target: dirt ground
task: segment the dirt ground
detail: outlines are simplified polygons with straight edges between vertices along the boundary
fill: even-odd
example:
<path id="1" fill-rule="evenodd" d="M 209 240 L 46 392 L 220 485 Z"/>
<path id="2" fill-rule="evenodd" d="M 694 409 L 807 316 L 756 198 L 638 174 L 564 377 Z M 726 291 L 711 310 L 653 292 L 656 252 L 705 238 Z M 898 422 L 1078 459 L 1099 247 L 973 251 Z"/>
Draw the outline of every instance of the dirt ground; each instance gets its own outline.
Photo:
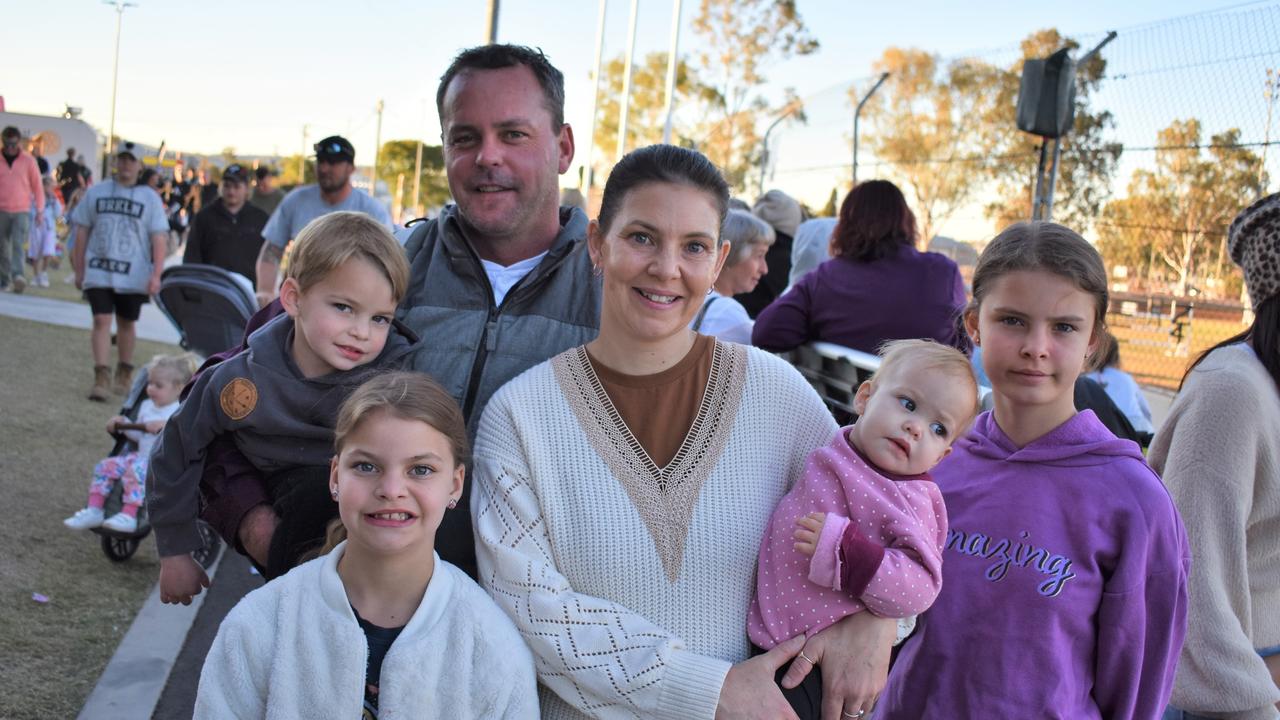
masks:
<path id="1" fill-rule="evenodd" d="M 145 539 L 134 558 L 114 564 L 102 552 L 98 535 L 69 531 L 60 522 L 85 503 L 92 467 L 112 449 L 112 439 L 104 432 L 107 419 L 118 411 L 118 397 L 106 403 L 90 403 L 85 397 L 92 380 L 88 331 L 0 317 L 0 426 L 4 440 L 0 445 L 0 491 L 6 511 L 0 521 L 0 646 L 0 718 L 74 718 L 156 579 L 159 569 L 152 538 Z M 142 365 L 154 354 L 178 352 L 175 346 L 139 341 L 134 364 Z M 47 597 L 47 603 L 34 600 L 33 593 Z"/>

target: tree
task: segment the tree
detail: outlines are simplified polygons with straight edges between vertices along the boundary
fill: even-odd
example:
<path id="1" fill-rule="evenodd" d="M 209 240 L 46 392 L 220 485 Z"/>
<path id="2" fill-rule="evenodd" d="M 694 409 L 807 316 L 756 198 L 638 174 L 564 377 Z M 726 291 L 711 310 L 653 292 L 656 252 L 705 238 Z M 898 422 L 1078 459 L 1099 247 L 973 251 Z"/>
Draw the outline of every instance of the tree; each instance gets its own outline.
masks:
<path id="1" fill-rule="evenodd" d="M 279 159 L 279 176 L 278 181 L 281 186 L 288 188 L 315 183 L 316 179 L 314 161 L 310 159 L 305 159 L 299 153 Z M 298 174 L 300 165 L 303 169 L 303 175 Z"/>
<path id="2" fill-rule="evenodd" d="M 392 140 L 382 144 L 378 174 L 394 194 L 398 175 L 403 173 L 405 177 L 404 197 L 399 200 L 407 207 L 413 207 L 415 201 L 412 197 L 414 171 L 418 144 L 418 140 Z M 442 206 L 449 200 L 450 194 L 444 170 L 444 164 L 441 146 L 424 144 L 420 182 L 424 209 Z"/>
<path id="3" fill-rule="evenodd" d="M 1089 96 L 1098 89 L 1104 78 L 1107 63 L 1100 52 L 1078 69 L 1072 132 L 1060 139 L 1061 153 L 1054 196 L 1053 218 L 1081 232 L 1090 227 L 1110 194 L 1111 183 L 1123 146 L 1120 142 L 1106 142 L 1102 134 L 1114 124 L 1112 114 L 1105 110 L 1092 110 Z M 996 82 L 994 101 L 987 105 L 989 114 L 983 121 L 991 129 L 990 154 L 1002 159 L 991 165 L 998 198 L 986 206 L 986 214 L 1001 227 L 1031 217 L 1034 176 L 1041 138 L 1016 130 L 1015 111 L 1023 66 L 1028 59 L 1045 57 L 1064 47 L 1079 51 L 1079 43 L 1071 38 L 1063 38 L 1056 29 L 1047 29 L 1029 35 L 1021 44 L 1021 58 L 1009 68 L 993 77 Z"/>
<path id="4" fill-rule="evenodd" d="M 707 97 L 705 118 L 697 132 L 698 148 L 720 167 L 732 187 L 744 189 L 746 177 L 757 162 L 760 150 L 756 126 L 761 119 L 771 114 L 769 104 L 756 93 L 766 80 L 762 71 L 773 62 L 818 51 L 819 43 L 810 34 L 797 10 L 795 0 L 702 0 L 692 28 L 703 40 L 703 49 L 696 55 L 704 72 L 702 79 L 712 89 Z"/>
<path id="5" fill-rule="evenodd" d="M 865 140 L 880 161 L 892 165 L 891 175 L 903 182 L 911 195 L 922 241 L 927 243 L 944 221 L 958 209 L 972 201 L 990 177 L 989 147 L 994 129 L 986 124 L 993 113 L 999 69 L 974 60 L 959 60 L 942 67 L 939 57 L 921 50 L 890 47 L 874 65 L 876 73 L 889 72 L 889 79 L 864 109 L 871 127 Z M 858 88 L 850 96 L 861 97 Z"/>
<path id="6" fill-rule="evenodd" d="M 634 63 L 632 69 L 628 118 L 628 147 L 632 148 L 660 142 L 664 133 L 665 121 L 666 80 L 668 53 L 656 52 L 648 55 L 639 63 Z M 597 108 L 594 145 L 610 165 L 618 156 L 617 145 L 622 91 L 625 71 L 624 56 L 620 55 L 608 62 L 604 69 L 604 82 Z M 696 70 L 682 59 L 677 62 L 674 107 L 688 106 L 691 101 L 704 102 L 710 98 L 710 90 L 699 81 Z M 684 128 L 673 128 L 673 143 L 688 144 L 690 140 Z"/>
<path id="7" fill-rule="evenodd" d="M 1112 262 L 1145 270 L 1148 280 L 1171 279 L 1176 294 L 1187 295 L 1195 284 L 1222 278 L 1230 261 L 1226 258 L 1226 230 L 1232 218 L 1255 197 L 1259 157 L 1239 145 L 1240 131 L 1235 128 L 1213 136 L 1206 148 L 1201 145 L 1202 130 L 1198 119 L 1176 121 L 1159 132 L 1154 169 L 1135 170 L 1126 197 L 1108 202 L 1098 223 L 1101 251 Z"/>

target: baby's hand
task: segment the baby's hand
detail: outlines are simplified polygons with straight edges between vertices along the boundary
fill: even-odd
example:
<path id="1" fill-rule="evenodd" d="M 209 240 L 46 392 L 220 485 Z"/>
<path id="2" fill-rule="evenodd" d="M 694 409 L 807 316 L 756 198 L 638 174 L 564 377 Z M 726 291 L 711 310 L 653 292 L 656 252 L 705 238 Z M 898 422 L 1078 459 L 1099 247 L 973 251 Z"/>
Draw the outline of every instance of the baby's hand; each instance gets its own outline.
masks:
<path id="1" fill-rule="evenodd" d="M 193 597 L 209 586 L 210 582 L 205 572 L 189 554 L 161 557 L 160 590 L 161 603 L 190 605 Z"/>
<path id="2" fill-rule="evenodd" d="M 165 420 L 155 420 L 145 423 L 145 429 L 148 434 L 159 434 L 163 429 L 165 424 Z"/>
<path id="3" fill-rule="evenodd" d="M 826 513 L 814 512 L 796 519 L 797 528 L 792 536 L 796 540 L 794 548 L 809 558 L 813 556 L 826 519 Z"/>
<path id="4" fill-rule="evenodd" d="M 127 423 L 130 421 L 123 416 L 117 415 L 108 420 L 106 428 L 109 434 L 115 434 L 118 425 Z"/>

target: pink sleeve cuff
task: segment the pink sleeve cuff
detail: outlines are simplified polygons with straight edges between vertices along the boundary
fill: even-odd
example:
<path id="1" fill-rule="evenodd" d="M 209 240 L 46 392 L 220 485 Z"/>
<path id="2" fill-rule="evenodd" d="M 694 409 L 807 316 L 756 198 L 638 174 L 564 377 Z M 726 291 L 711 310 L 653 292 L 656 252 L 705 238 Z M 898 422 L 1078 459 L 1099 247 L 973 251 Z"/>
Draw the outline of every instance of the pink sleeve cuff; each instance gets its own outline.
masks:
<path id="1" fill-rule="evenodd" d="M 808 577 L 809 581 L 824 587 L 839 591 L 843 588 L 841 584 L 842 568 L 840 545 L 845 529 L 849 522 L 848 518 L 828 512 L 814 553 L 811 559 Z"/>

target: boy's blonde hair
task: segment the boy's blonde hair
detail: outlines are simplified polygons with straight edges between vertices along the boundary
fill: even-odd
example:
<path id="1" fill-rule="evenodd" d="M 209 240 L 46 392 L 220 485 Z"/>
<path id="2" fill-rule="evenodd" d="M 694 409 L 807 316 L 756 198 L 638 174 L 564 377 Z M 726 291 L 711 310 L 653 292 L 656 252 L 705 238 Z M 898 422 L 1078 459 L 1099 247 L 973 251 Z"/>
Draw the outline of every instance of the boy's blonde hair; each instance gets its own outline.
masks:
<path id="1" fill-rule="evenodd" d="M 172 377 L 177 384 L 181 386 L 188 384 L 200 363 L 193 353 L 184 353 L 177 355 L 158 355 L 153 357 L 146 366 L 148 377 L 154 378 L 158 375 L 166 375 Z"/>
<path id="2" fill-rule="evenodd" d="M 391 286 L 393 300 L 398 303 L 407 291 L 409 266 L 403 249 L 386 227 L 366 214 L 348 211 L 341 211 L 324 215 L 308 223 L 293 241 L 285 278 L 292 278 L 304 292 L 350 259 L 359 258 L 369 262 L 385 276 Z"/>
<path id="3" fill-rule="evenodd" d="M 973 389 L 973 406 L 960 428 L 955 429 L 953 437 L 961 435 L 981 409 L 977 380 L 969 357 L 955 348 L 929 339 L 904 339 L 884 342 L 879 348 L 881 363 L 871 379 L 908 367 L 941 372 L 964 381 Z"/>

